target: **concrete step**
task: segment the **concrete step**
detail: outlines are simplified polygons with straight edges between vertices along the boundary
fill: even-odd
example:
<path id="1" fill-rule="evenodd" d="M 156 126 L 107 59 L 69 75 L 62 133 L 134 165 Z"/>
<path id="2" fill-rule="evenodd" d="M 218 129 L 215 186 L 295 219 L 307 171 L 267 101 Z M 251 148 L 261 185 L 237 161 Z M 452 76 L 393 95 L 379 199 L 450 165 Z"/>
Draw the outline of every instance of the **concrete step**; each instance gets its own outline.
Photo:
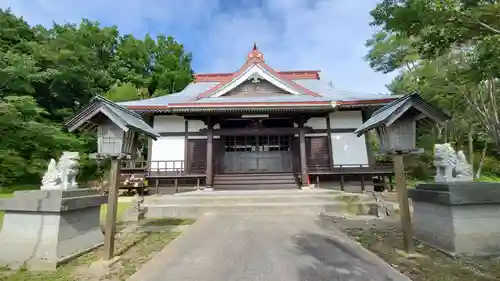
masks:
<path id="1" fill-rule="evenodd" d="M 326 202 L 319 200 L 313 200 L 299 204 L 296 202 L 265 202 L 251 203 L 201 204 L 146 204 L 147 212 L 145 217 L 149 218 L 177 217 L 182 218 L 196 218 L 208 213 L 240 213 L 263 214 L 303 214 L 320 215 L 324 213 L 340 213 L 348 215 L 377 215 L 378 204 L 374 201 L 370 201 L 358 203 L 335 202 Z"/>
<path id="2" fill-rule="evenodd" d="M 182 204 L 186 205 L 213 204 L 235 204 L 233 205 L 252 203 L 293 203 L 298 204 L 310 202 L 312 201 L 317 203 L 328 202 L 335 202 L 354 203 L 374 200 L 371 196 L 364 196 L 356 194 L 330 193 L 315 193 L 298 192 L 294 193 L 272 194 L 267 195 L 257 194 L 243 194 L 200 196 L 184 196 L 180 195 L 170 196 L 149 197 L 145 199 L 145 203 L 149 205 L 159 205 Z M 219 191 L 215 191 L 214 193 L 219 193 Z"/>
<path id="3" fill-rule="evenodd" d="M 227 190 L 223 191 L 202 191 L 204 190 L 188 192 L 174 195 L 174 196 L 185 197 L 225 197 L 258 196 L 262 196 L 266 197 L 273 196 L 305 196 L 316 195 L 339 194 L 357 196 L 366 196 L 358 193 L 351 193 L 343 192 L 336 190 L 316 188 L 312 190 L 269 190 L 265 191 L 261 190 L 251 190 L 231 191 Z M 150 199 L 155 197 L 147 197 Z"/>

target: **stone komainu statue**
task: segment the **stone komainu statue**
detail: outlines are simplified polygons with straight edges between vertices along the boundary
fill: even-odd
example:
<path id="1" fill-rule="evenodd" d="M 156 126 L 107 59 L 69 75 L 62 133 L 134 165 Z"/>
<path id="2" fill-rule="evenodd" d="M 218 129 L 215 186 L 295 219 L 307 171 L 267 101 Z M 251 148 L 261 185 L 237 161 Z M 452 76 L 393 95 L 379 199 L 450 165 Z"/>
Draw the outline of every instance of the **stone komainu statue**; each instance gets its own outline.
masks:
<path id="1" fill-rule="evenodd" d="M 57 163 L 55 159 L 50 159 L 47 170 L 42 179 L 42 184 L 41 189 L 44 190 L 63 189 L 61 190 L 76 189 L 78 186 L 76 180 L 77 175 L 79 170 L 79 160 L 80 158 L 78 152 L 64 152 Z"/>
<path id="2" fill-rule="evenodd" d="M 435 181 L 438 182 L 463 181 L 473 181 L 473 174 L 472 167 L 467 161 L 463 151 L 459 151 L 458 154 L 448 142 L 444 144 L 435 144 L 434 149 L 434 163 L 436 167 L 436 172 Z"/>

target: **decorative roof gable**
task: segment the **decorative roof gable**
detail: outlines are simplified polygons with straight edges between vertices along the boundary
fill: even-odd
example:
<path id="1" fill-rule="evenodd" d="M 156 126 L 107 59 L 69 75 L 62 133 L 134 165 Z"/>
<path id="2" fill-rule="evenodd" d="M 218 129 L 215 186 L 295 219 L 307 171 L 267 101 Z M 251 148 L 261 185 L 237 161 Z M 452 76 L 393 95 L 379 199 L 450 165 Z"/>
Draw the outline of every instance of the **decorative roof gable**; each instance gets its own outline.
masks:
<path id="1" fill-rule="evenodd" d="M 450 117 L 423 99 L 418 92 L 413 92 L 391 102 L 374 112 L 368 120 L 364 123 L 354 132 L 358 137 L 370 130 L 382 125 L 387 127 L 392 124 L 404 114 L 412 109 L 414 109 L 420 113 L 419 118 L 428 118 L 437 123 L 441 123 L 449 119 Z"/>
<path id="2" fill-rule="evenodd" d="M 89 104 L 77 111 L 64 122 L 70 132 L 83 128 L 87 128 L 91 130 L 96 129 L 96 118 L 101 114 L 105 116 L 125 132 L 131 129 L 142 133 L 156 140 L 159 136 L 142 118 L 139 114 L 113 102 L 101 96 L 97 95 L 91 100 Z"/>
<path id="3" fill-rule="evenodd" d="M 210 76 L 200 76 L 196 77 L 202 81 L 207 81 L 207 79 L 218 80 L 220 83 L 197 96 L 194 100 L 211 97 L 219 97 L 223 96 L 243 83 L 249 80 L 257 83 L 262 80 L 265 80 L 284 91 L 293 95 L 306 95 L 316 97 L 321 97 L 321 95 L 310 90 L 294 82 L 291 78 L 295 73 L 292 72 L 280 73 L 276 71 L 265 63 L 263 54 L 257 47 L 255 43 L 252 50 L 248 55 L 246 63 L 241 67 L 239 71 L 230 75 L 226 74 L 214 74 Z M 312 74 L 308 72 L 304 72 L 299 74 L 296 79 L 301 76 L 309 78 Z M 317 80 L 319 76 L 316 71 Z"/>

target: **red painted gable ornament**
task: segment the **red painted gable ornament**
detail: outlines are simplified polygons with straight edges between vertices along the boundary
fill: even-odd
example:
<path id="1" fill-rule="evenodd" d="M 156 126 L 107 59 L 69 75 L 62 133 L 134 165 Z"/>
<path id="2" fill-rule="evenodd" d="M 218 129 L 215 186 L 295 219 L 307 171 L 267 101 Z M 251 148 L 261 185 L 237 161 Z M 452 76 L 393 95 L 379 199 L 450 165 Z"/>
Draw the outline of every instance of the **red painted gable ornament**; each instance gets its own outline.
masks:
<path id="1" fill-rule="evenodd" d="M 264 61 L 264 56 L 262 52 L 258 49 L 256 44 L 255 42 L 251 51 L 248 55 L 247 61 Z"/>

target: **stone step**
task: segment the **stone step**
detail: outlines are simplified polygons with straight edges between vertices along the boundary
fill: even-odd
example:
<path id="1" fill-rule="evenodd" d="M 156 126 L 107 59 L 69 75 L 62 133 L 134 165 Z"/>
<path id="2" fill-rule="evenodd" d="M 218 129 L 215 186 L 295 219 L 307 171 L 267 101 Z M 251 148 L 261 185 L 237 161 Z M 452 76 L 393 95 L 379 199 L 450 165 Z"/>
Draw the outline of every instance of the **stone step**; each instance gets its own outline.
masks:
<path id="1" fill-rule="evenodd" d="M 217 174 L 213 176 L 217 178 L 228 177 L 257 177 L 276 176 L 294 176 L 294 174 L 292 173 L 251 173 L 253 174 L 247 173 L 232 173 L 227 174 Z"/>
<path id="2" fill-rule="evenodd" d="M 283 179 L 277 178 L 271 178 L 255 179 L 251 178 L 239 179 L 231 179 L 227 178 L 229 179 L 217 179 L 214 181 L 214 185 L 224 185 L 245 184 L 249 185 L 258 184 L 295 184 L 295 180 L 292 178 L 287 178 Z"/>
<path id="3" fill-rule="evenodd" d="M 174 217 L 185 218 L 196 218 L 208 213 L 237 213 L 266 214 L 303 214 L 320 215 L 324 213 L 340 213 L 348 215 L 377 215 L 378 204 L 372 201 L 357 203 L 335 202 L 325 202 L 318 200 L 300 203 L 294 202 L 265 202 L 253 203 L 201 204 L 152 204 L 154 205 L 146 204 L 147 209 L 146 218 L 153 218 Z"/>
<path id="4" fill-rule="evenodd" d="M 268 180 L 272 179 L 277 180 L 294 180 L 295 178 L 293 174 L 257 174 L 247 175 L 235 174 L 233 175 L 216 175 L 214 178 L 215 181 L 227 181 L 248 180 L 252 180 L 257 181 L 264 180 Z"/>
<path id="5" fill-rule="evenodd" d="M 259 183 L 261 182 L 252 184 L 248 183 L 230 184 L 222 185 L 215 183 L 214 184 L 214 189 L 217 190 L 269 190 L 292 189 L 298 189 L 298 188 L 297 184 L 293 183 Z"/>

